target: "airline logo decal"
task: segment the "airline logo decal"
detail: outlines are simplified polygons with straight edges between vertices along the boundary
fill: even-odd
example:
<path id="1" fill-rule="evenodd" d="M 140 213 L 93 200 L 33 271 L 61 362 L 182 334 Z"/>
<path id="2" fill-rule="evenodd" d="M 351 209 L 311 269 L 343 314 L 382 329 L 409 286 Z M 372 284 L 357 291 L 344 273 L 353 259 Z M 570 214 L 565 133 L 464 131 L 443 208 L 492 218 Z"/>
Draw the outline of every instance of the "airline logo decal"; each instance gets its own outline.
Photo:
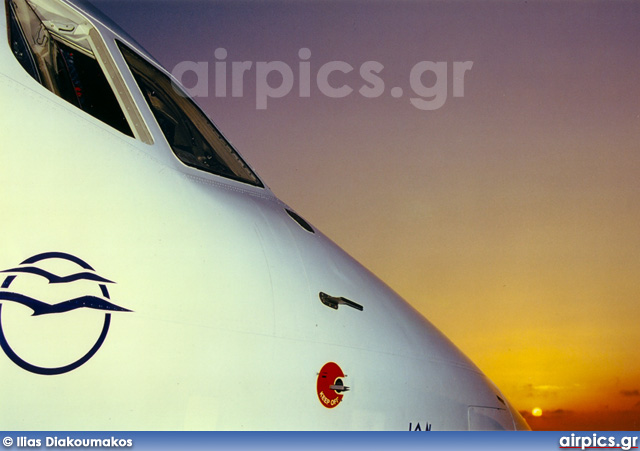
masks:
<path id="1" fill-rule="evenodd" d="M 349 387 L 344 385 L 344 379 L 346 376 L 340 367 L 335 362 L 329 362 L 324 365 L 318 374 L 317 383 L 317 391 L 318 397 L 322 405 L 327 408 L 335 408 L 343 399 L 343 393 L 349 390 Z"/>
<path id="2" fill-rule="evenodd" d="M 50 252 L 36 255 L 25 260 L 19 266 L 0 271 L 8 275 L 0 287 L 0 345 L 5 353 L 15 364 L 32 373 L 43 375 L 56 375 L 66 373 L 76 369 L 92 358 L 102 345 L 108 333 L 112 312 L 132 312 L 111 302 L 107 286 L 113 282 L 97 274 L 90 265 L 74 255 L 57 252 Z"/>

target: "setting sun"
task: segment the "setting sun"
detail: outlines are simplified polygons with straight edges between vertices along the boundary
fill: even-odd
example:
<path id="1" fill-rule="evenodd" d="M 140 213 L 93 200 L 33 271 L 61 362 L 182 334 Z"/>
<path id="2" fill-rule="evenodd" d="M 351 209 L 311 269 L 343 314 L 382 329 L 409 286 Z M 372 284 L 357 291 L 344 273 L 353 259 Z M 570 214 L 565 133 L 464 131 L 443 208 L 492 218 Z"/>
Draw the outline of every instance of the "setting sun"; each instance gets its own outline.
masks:
<path id="1" fill-rule="evenodd" d="M 532 409 L 532 415 L 536 417 L 538 417 L 542 416 L 542 409 L 538 407 L 534 407 L 536 408 Z"/>

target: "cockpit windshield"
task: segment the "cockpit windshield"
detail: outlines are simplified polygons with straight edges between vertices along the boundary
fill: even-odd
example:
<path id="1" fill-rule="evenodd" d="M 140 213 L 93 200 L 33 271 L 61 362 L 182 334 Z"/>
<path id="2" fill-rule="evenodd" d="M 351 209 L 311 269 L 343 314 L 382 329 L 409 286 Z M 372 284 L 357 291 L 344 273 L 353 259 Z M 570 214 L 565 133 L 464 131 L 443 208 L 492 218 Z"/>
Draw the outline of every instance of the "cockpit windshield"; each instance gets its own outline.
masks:
<path id="1" fill-rule="evenodd" d="M 93 53 L 87 38 L 88 34 L 83 31 L 84 25 L 49 14 L 54 20 L 47 18 L 47 12 L 37 8 L 24 0 L 12 0 L 8 2 L 9 24 L 9 39 L 14 55 L 29 74 L 47 89 L 94 117 L 129 136 L 133 136 L 132 131 L 113 91 Z"/>
<path id="2" fill-rule="evenodd" d="M 118 42 L 121 51 L 138 85 L 157 121 L 166 139 L 176 156 L 185 164 L 194 168 L 256 186 L 263 187 L 259 179 L 195 103 L 168 76 L 123 44 Z"/>

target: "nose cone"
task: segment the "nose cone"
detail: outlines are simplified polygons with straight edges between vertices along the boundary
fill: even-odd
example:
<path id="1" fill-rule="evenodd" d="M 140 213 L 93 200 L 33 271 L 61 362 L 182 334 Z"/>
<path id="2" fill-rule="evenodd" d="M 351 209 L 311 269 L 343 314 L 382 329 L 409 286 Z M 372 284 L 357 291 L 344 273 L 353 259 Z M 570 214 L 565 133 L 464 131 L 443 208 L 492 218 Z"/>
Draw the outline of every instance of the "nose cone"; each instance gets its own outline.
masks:
<path id="1" fill-rule="evenodd" d="M 468 408 L 468 430 L 530 430 L 529 426 L 519 413 L 508 401 L 491 381 L 483 375 L 480 375 L 482 387 L 478 387 L 467 394 L 470 404 Z M 488 392 L 490 396 L 482 397 L 477 395 L 483 392 Z"/>
<path id="2" fill-rule="evenodd" d="M 508 402 L 509 409 L 513 419 L 514 425 L 514 429 L 524 431 L 530 431 L 531 429 L 520 413 Z"/>

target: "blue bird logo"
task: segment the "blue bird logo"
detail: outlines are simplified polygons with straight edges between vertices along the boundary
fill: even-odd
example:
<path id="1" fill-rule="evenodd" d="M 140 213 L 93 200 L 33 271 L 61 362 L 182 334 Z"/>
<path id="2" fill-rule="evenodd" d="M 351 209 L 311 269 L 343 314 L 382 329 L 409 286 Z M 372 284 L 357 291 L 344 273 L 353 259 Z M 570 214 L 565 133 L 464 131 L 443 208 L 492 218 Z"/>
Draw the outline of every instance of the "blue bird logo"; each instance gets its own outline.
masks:
<path id="1" fill-rule="evenodd" d="M 88 361 L 98 350 L 102 345 L 107 335 L 111 319 L 111 312 L 131 312 L 131 310 L 117 305 L 111 301 L 106 284 L 115 283 L 97 274 L 90 265 L 79 258 L 70 254 L 58 252 L 50 252 L 36 255 L 25 260 L 19 266 L 0 271 L 0 274 L 8 274 L 0 288 L 0 346 L 11 360 L 22 368 L 33 373 L 44 375 L 54 375 L 61 374 L 74 370 Z M 2 328 L 2 304 L 7 301 L 20 304 L 30 308 L 33 312 L 31 316 L 40 316 L 64 313 L 83 308 L 96 310 L 105 312 L 105 317 L 101 332 L 98 339 L 88 352 L 77 360 L 67 365 L 52 368 L 35 365 L 18 356 L 9 343 Z M 10 286 L 17 277 L 25 274 L 38 276 L 47 279 L 48 284 L 71 284 L 78 281 L 88 281 L 97 283 L 103 296 L 85 295 L 54 304 L 50 304 L 18 292 L 11 291 Z M 81 268 L 78 272 L 65 276 L 61 276 L 39 267 L 37 263 L 52 259 L 59 259 L 69 261 L 77 265 Z"/>

